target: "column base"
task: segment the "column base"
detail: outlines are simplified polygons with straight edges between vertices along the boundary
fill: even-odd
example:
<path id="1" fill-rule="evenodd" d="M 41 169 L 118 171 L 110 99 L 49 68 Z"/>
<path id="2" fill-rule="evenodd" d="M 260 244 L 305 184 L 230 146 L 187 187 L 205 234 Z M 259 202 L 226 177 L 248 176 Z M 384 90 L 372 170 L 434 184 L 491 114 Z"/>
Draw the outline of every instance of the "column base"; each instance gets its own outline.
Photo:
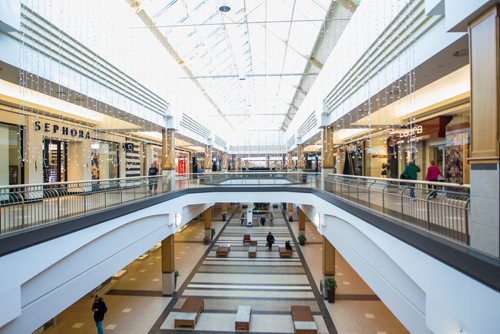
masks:
<path id="1" fill-rule="evenodd" d="M 211 230 L 205 230 L 205 235 L 203 239 L 204 244 L 210 244 L 211 240 L 212 240 L 211 235 Z"/>
<path id="2" fill-rule="evenodd" d="M 163 176 L 167 176 L 166 180 L 164 184 L 162 184 L 162 191 L 164 192 L 171 191 L 175 190 L 175 170 L 162 170 L 162 174 Z"/>
<path id="3" fill-rule="evenodd" d="M 175 293 L 176 287 L 175 275 L 175 271 L 173 271 L 169 273 L 162 273 L 162 294 L 165 296 L 171 296 Z"/>

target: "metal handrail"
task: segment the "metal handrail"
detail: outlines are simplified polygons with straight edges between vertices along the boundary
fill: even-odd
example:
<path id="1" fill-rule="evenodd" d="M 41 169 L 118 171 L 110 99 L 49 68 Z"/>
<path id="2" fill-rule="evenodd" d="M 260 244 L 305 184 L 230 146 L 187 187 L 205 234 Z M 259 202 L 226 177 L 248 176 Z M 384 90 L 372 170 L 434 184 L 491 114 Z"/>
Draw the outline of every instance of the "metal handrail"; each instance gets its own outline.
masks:
<path id="1" fill-rule="evenodd" d="M 470 185 L 464 185 L 442 182 L 434 182 L 411 180 L 404 180 L 388 178 L 364 177 L 339 174 L 328 174 L 325 180 L 325 190 L 344 199 L 391 217 L 462 244 L 469 244 L 470 238 L 469 234 L 470 196 Z"/>
<path id="2" fill-rule="evenodd" d="M 287 179 L 291 183 L 279 183 L 280 186 L 298 186 L 316 188 L 321 188 L 335 195 L 409 224 L 422 228 L 460 243 L 469 244 L 470 186 L 449 183 L 353 176 L 340 174 L 327 174 L 322 186 L 320 173 L 265 171 L 245 172 L 211 172 L 176 175 L 174 180 L 170 179 L 173 175 L 148 176 L 113 179 L 1 186 L 0 191 L 0 235 L 55 222 L 61 219 L 85 214 L 129 202 L 172 191 L 196 187 L 267 186 L 276 185 L 276 179 Z M 236 179 L 242 180 L 236 184 L 225 184 L 221 181 Z"/>

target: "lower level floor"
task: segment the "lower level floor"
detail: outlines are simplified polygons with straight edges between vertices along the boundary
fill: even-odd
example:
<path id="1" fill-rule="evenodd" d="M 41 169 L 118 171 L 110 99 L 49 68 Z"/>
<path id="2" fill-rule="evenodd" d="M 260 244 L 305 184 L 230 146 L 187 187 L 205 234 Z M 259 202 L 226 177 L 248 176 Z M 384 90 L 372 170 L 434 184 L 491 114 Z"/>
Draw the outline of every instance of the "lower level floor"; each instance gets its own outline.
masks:
<path id="1" fill-rule="evenodd" d="M 174 320 L 186 298 L 196 297 L 204 299 L 204 308 L 193 330 L 200 332 L 233 332 L 235 328 L 235 318 L 239 306 L 251 306 L 249 333 L 294 333 L 294 328 L 290 309 L 292 305 L 309 306 L 319 333 L 366 333 L 383 334 L 408 332 L 376 295 L 355 272 L 337 251 L 335 265 L 337 286 L 334 304 L 324 299 L 319 287 L 322 277 L 322 237 L 311 222 L 306 223 L 306 244 L 302 246 L 297 242 L 298 226 L 296 217 L 289 223 L 278 205 L 272 208 L 274 217 L 272 227 L 269 221 L 262 225 L 256 219 L 252 227 L 242 226 L 240 220 L 241 206 L 230 206 L 228 221 L 222 221 L 221 207 L 213 207 L 212 226 L 216 231 L 216 237 L 210 245 L 202 244 L 205 235 L 203 220 L 194 220 L 183 230 L 175 235 L 175 268 L 180 274 L 177 279 L 177 293 L 172 297 L 162 296 L 161 251 L 156 247 L 128 265 L 122 272 L 82 298 L 56 317 L 39 332 L 48 334 L 85 333 L 96 333 L 96 328 L 91 308 L 95 294 L 102 296 L 108 308 L 103 324 L 105 333 L 181 333 L 187 329 L 175 329 Z M 256 257 L 249 257 L 249 247 L 242 244 L 243 234 L 250 234 L 252 239 L 257 241 Z M 291 258 L 281 258 L 277 247 L 283 247 L 286 241 L 291 241 L 293 252 Z M 217 257 L 216 247 L 231 245 L 228 257 Z M 271 250 L 266 247 L 266 237 L 271 231 L 276 241 Z"/>

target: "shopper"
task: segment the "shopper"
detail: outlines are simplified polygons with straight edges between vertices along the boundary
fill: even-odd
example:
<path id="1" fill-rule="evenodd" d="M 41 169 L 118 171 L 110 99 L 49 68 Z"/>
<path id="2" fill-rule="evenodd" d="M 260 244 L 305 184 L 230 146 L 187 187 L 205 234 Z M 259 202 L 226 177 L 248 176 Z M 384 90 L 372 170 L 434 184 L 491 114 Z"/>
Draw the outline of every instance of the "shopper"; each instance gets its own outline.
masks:
<path id="1" fill-rule="evenodd" d="M 271 232 L 269 232 L 267 238 L 266 236 L 267 245 L 270 251 L 272 250 L 272 246 L 274 242 L 275 244 L 275 239 Z"/>
<path id="2" fill-rule="evenodd" d="M 263 227 L 265 225 L 266 221 L 265 217 L 261 217 L 260 219 L 260 223 Z"/>
<path id="3" fill-rule="evenodd" d="M 439 181 L 441 175 L 442 178 L 442 175 L 440 170 L 436 165 L 434 160 L 430 160 L 430 165 L 427 170 L 426 176 L 426 180 L 428 181 L 435 182 Z M 430 192 L 429 198 L 435 198 L 437 195 L 437 191 L 434 191 L 438 188 L 434 185 L 429 185 L 429 189 L 433 189 L 435 190 Z"/>
<path id="4" fill-rule="evenodd" d="M 405 167 L 401 176 L 402 179 L 415 180 L 417 180 L 417 174 L 421 171 L 420 167 L 416 165 L 414 160 L 411 160 L 407 166 Z M 412 184 L 408 184 L 410 188 L 410 198 L 413 199 L 415 198 L 414 189 L 415 189 L 415 185 L 414 183 Z"/>
<path id="5" fill-rule="evenodd" d="M 104 333 L 103 328 L 103 323 L 104 315 L 107 311 L 107 307 L 102 298 L 97 295 L 96 295 L 92 306 L 92 310 L 94 313 L 94 319 L 96 323 L 97 331 L 98 334 L 102 334 Z"/>
<path id="6" fill-rule="evenodd" d="M 292 247 L 290 243 L 290 241 L 286 241 L 285 244 L 285 249 L 288 250 L 293 251 Z"/>
<path id="7" fill-rule="evenodd" d="M 152 165 L 151 166 L 148 171 L 148 175 L 152 178 L 149 178 L 149 191 L 152 192 L 153 192 L 153 188 L 155 193 L 157 189 L 157 178 L 159 171 L 157 167 L 155 162 L 154 162 L 150 164 Z"/>

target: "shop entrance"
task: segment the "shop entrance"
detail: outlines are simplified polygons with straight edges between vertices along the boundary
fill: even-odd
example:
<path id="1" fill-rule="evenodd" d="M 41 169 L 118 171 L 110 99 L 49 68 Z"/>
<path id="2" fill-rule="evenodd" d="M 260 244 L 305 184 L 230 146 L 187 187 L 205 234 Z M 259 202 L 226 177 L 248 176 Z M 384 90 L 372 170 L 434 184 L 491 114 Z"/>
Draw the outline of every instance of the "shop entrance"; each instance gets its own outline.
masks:
<path id="1" fill-rule="evenodd" d="M 445 174 L 445 145 L 438 145 L 440 146 L 435 146 L 433 152 L 434 150 L 433 155 L 436 165 L 441 171 L 444 176 Z"/>
<path id="2" fill-rule="evenodd" d="M 62 182 L 67 181 L 67 142 L 50 139 L 44 139 L 43 144 L 43 179 L 44 183 Z"/>

